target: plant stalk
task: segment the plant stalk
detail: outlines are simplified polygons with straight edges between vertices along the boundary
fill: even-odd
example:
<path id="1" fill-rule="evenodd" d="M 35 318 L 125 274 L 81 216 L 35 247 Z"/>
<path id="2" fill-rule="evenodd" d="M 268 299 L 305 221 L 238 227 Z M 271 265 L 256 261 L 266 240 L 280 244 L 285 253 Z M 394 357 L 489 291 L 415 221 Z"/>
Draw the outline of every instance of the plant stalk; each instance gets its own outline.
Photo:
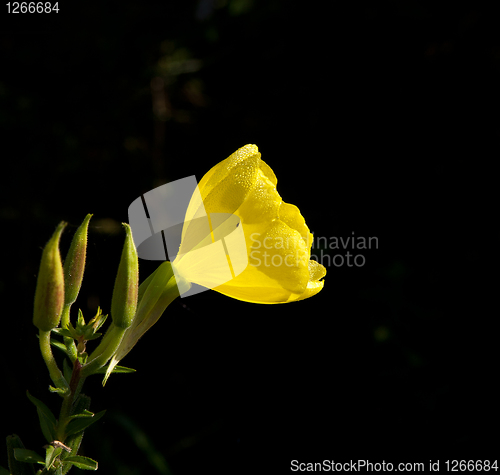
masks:
<path id="1" fill-rule="evenodd" d="M 50 338 L 51 332 L 47 331 L 39 330 L 39 341 L 41 353 L 47 367 L 51 378 L 57 388 L 64 389 L 66 392 L 69 391 L 69 386 L 67 382 L 59 368 L 51 350 Z"/>

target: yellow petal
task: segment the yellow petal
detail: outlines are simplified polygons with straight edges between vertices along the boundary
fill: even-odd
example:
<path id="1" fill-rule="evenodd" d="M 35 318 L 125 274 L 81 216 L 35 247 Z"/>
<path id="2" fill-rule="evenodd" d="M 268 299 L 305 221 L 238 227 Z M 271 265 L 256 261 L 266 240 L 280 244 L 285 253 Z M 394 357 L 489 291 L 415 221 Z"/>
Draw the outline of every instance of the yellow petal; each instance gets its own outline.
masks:
<path id="1" fill-rule="evenodd" d="M 290 297 L 296 295 L 291 292 L 284 289 L 280 283 L 264 274 L 255 267 L 248 265 L 244 272 L 225 284 L 212 289 L 216 291 L 230 297 L 249 302 L 256 303 L 281 303 L 287 301 Z"/>
<path id="2" fill-rule="evenodd" d="M 324 277 L 325 277 L 326 273 L 326 268 L 321 264 L 314 260 L 310 260 L 309 262 L 309 266 L 310 280 L 313 281 L 318 281 Z"/>
<path id="3" fill-rule="evenodd" d="M 185 217 L 185 224 L 195 219 L 205 217 L 207 213 L 233 213 L 241 204 L 257 179 L 260 161 L 260 153 L 255 145 L 248 145 L 241 148 L 229 157 L 213 167 L 205 174 L 191 198 Z M 188 225 L 183 228 L 183 239 L 186 232 Z"/>
<path id="4" fill-rule="evenodd" d="M 309 280 L 309 273 L 308 266 L 309 254 L 305 244 L 299 233 L 280 220 L 274 220 L 264 232 L 253 236 L 252 250 L 249 257 L 249 264 L 255 266 L 263 273 L 279 282 L 284 289 L 297 294 L 303 293 Z"/>
<path id="5" fill-rule="evenodd" d="M 235 152 L 210 170 L 202 179 L 199 184 L 199 189 L 205 205 L 207 212 L 232 212 L 236 210 L 243 201 L 246 195 L 253 185 L 260 163 L 260 154 L 256 145 L 246 145 Z"/>
<path id="6" fill-rule="evenodd" d="M 301 294 L 294 293 L 286 290 L 278 282 L 262 273 L 256 268 L 252 266 L 248 266 L 244 272 L 226 284 L 213 288 L 213 290 L 230 297 L 243 301 L 260 304 L 273 304 L 286 303 L 303 300 L 313 296 L 321 291 L 324 285 L 323 281 L 309 281 L 306 288 Z M 320 275 L 323 277 L 326 273 L 326 269 L 315 261 L 310 260 L 311 266 L 320 270 L 316 275 Z"/>
<path id="7" fill-rule="evenodd" d="M 311 297 L 315 295 L 320 292 L 323 288 L 324 284 L 324 281 L 313 281 L 308 283 L 307 287 L 304 293 L 299 296 L 298 298 L 294 299 L 296 301 L 303 300 Z"/>
<path id="8" fill-rule="evenodd" d="M 282 200 L 276 189 L 275 184 L 259 170 L 256 177 L 253 188 L 248 193 L 245 200 L 235 212 L 241 218 L 245 225 L 249 225 L 259 223 L 268 223 L 277 218 Z"/>
<path id="9" fill-rule="evenodd" d="M 309 249 L 312 242 L 309 237 L 310 237 L 309 229 L 306 224 L 304 219 L 299 210 L 295 205 L 286 203 L 283 202 L 280 208 L 279 215 L 280 220 L 287 224 L 291 228 L 299 232 L 307 247 Z"/>
<path id="10" fill-rule="evenodd" d="M 277 186 L 277 178 L 272 169 L 261 159 L 260 162 L 260 168 L 263 174 L 272 182 L 275 187 Z"/>

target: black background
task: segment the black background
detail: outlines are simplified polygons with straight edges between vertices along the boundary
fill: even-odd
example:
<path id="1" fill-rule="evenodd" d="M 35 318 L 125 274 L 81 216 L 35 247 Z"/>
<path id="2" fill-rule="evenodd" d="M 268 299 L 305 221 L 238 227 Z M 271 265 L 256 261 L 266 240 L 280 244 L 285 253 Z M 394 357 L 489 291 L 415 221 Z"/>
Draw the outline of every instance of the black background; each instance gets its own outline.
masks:
<path id="1" fill-rule="evenodd" d="M 63 255 L 73 232 L 88 212 L 94 213 L 90 228 L 87 270 L 78 305 L 89 319 L 99 304 L 107 314 L 124 235 L 118 223 L 126 222 L 128 206 L 138 195 L 160 185 L 195 173 L 199 180 L 207 170 L 243 145 L 254 142 L 278 177 L 278 190 L 285 201 L 297 204 L 315 237 L 377 236 L 379 248 L 360 251 L 367 261 L 363 267 L 334 266 L 328 259 L 345 250 L 314 250 L 328 269 L 324 290 L 312 299 L 285 305 L 254 305 L 207 292 L 174 303 L 122 364 L 137 368 L 137 374 L 112 376 L 103 390 L 98 377 L 87 382 L 93 410 L 109 409 L 106 416 L 87 432 L 81 452 L 99 461 L 102 474 L 290 473 L 290 460 L 305 462 L 366 460 L 398 463 L 453 459 L 494 459 L 498 454 L 498 337 L 494 329 L 498 314 L 498 171 L 500 42 L 498 13 L 475 2 L 426 2 L 416 0 L 348 3 L 241 0 L 168 1 L 151 6 L 138 2 L 59 2 L 59 14 L 41 15 L 2 14 L 0 41 L 1 219 L 2 252 L 0 290 L 2 304 L 0 362 L 3 400 L 0 433 L 18 433 L 29 448 L 42 452 L 43 438 L 37 425 L 36 412 L 24 394 L 27 389 L 57 411 L 59 401 L 46 390 L 49 378 L 38 351 L 32 319 L 32 304 L 41 250 L 61 219 L 69 223 L 61 244 Z M 156 264 L 141 261 L 141 279 L 150 274 Z"/>

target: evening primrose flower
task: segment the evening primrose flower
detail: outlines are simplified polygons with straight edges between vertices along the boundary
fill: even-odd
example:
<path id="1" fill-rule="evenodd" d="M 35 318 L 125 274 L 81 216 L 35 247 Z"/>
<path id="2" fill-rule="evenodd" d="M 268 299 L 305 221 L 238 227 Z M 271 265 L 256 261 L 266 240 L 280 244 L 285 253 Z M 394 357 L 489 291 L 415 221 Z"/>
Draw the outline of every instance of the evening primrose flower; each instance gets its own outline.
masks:
<path id="1" fill-rule="evenodd" d="M 245 240 L 248 263 L 243 271 L 226 282 L 211 289 L 230 297 L 249 302 L 271 304 L 302 300 L 316 294 L 323 288 L 326 269 L 320 264 L 310 258 L 312 235 L 297 207 L 284 202 L 276 189 L 277 179 L 271 168 L 263 161 L 256 145 L 246 145 L 215 166 L 203 177 L 198 186 L 199 193 L 193 195 L 186 214 L 179 254 L 172 264 L 177 274 L 190 282 L 204 284 L 198 280 L 211 265 L 210 258 L 206 262 L 207 269 L 203 268 L 203 262 L 193 258 L 193 244 L 190 235 L 190 224 L 204 212 L 209 216 L 219 214 L 235 215 L 239 220 L 235 226 L 241 225 Z M 228 262 L 232 256 L 228 253 Z"/>
<path id="2" fill-rule="evenodd" d="M 179 252 L 173 262 L 165 261 L 139 286 L 137 310 L 128 328 L 118 328 L 115 322 L 81 371 L 86 376 L 93 373 L 109 361 L 103 384 L 121 359 L 131 351 L 138 341 L 157 321 L 171 302 L 177 297 L 188 294 L 194 283 L 243 301 L 266 304 L 284 303 L 306 299 L 316 294 L 323 288 L 326 268 L 310 258 L 312 235 L 297 207 L 284 202 L 276 189 L 277 179 L 270 167 L 262 161 L 256 145 L 246 145 L 212 168 L 201 180 L 191 198 L 185 215 Z M 114 335 L 119 330 L 119 339 Z"/>

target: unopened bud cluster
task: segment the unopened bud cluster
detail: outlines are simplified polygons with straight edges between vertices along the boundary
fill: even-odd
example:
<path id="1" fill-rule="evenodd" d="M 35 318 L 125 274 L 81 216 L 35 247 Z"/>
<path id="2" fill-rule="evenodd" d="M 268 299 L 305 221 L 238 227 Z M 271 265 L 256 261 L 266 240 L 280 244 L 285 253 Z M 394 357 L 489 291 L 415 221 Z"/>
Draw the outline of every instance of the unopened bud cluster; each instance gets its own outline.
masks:
<path id="1" fill-rule="evenodd" d="M 69 357 L 73 347 L 72 354 L 79 358 L 81 365 L 86 363 L 85 345 L 87 341 L 99 338 L 102 334 L 98 332 L 106 319 L 99 308 L 96 314 L 87 324 L 80 309 L 75 326 L 69 321 L 70 306 L 76 301 L 82 284 L 86 258 L 88 226 L 92 215 L 88 214 L 75 233 L 63 265 L 59 249 L 60 237 L 67 223 L 61 222 L 43 251 L 37 283 L 34 306 L 33 322 L 41 333 L 54 332 L 64 337 Z M 115 282 L 111 305 L 111 314 L 113 323 L 102 342 L 98 353 L 106 353 L 106 361 L 114 355 L 108 353 L 110 348 L 116 348 L 121 341 L 121 337 L 114 337 L 116 332 L 113 326 L 124 331 L 131 325 L 136 314 L 138 295 L 138 258 L 130 226 L 124 223 L 126 236 Z"/>

